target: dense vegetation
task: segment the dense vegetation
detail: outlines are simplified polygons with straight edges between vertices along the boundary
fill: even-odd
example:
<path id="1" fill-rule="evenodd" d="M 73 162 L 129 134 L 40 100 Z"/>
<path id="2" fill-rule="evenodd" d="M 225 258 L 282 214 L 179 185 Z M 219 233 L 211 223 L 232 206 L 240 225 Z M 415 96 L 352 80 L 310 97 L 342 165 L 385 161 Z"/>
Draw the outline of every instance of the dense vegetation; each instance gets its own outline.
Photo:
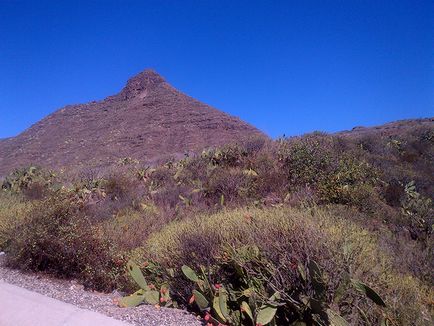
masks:
<path id="1" fill-rule="evenodd" d="M 148 167 L 130 158 L 120 161 L 116 167 L 105 171 L 87 171 L 74 175 L 63 172 L 49 172 L 33 167 L 15 172 L 4 179 L 0 199 L 0 250 L 6 251 L 9 266 L 52 273 L 60 277 L 75 277 L 89 287 L 101 290 L 121 289 L 125 291 L 137 290 L 126 271 L 127 262 L 134 279 L 142 289 L 135 293 L 143 301 L 184 307 L 199 313 L 210 323 L 232 324 L 323 325 L 431 325 L 433 321 L 433 258 L 434 130 L 423 126 L 387 138 L 376 134 L 348 136 L 317 133 L 274 141 L 259 139 L 208 150 L 199 155 Z M 128 297 L 119 304 L 130 304 L 136 297 Z"/>

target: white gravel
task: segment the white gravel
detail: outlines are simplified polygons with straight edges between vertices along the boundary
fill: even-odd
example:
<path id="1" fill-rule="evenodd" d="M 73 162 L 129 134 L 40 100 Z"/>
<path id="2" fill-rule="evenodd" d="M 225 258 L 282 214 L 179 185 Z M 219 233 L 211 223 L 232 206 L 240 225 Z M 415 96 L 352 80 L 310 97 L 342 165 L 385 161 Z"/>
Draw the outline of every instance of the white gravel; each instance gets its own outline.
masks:
<path id="1" fill-rule="evenodd" d="M 0 279 L 8 283 L 16 285 L 27 289 L 74 305 L 81 308 L 98 312 L 114 318 L 128 322 L 134 325 L 152 326 L 156 325 L 163 326 L 175 325 L 179 326 L 196 325 L 203 325 L 202 321 L 196 317 L 183 310 L 167 308 L 162 307 L 158 308 L 148 305 L 144 305 L 134 308 L 119 308 L 112 300 L 119 298 L 119 295 L 113 294 L 107 294 L 91 291 L 84 290 L 83 286 L 72 280 L 62 280 L 53 278 L 44 274 L 36 273 L 25 273 L 21 271 L 9 269 L 4 266 L 5 255 L 0 255 Z"/>

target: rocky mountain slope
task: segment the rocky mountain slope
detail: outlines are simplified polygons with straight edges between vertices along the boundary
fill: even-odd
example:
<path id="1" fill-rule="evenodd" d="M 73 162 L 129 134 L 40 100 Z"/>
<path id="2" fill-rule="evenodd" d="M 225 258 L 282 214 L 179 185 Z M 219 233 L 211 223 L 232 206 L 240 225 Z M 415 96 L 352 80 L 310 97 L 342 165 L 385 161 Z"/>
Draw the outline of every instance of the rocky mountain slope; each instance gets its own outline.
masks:
<path id="1" fill-rule="evenodd" d="M 385 137 L 392 136 L 398 136 L 412 130 L 423 127 L 434 128 L 434 118 L 409 119 L 390 122 L 382 125 L 370 127 L 359 126 L 355 127 L 350 130 L 343 131 L 336 133 L 339 135 L 356 137 L 367 136 L 381 136 Z"/>
<path id="2" fill-rule="evenodd" d="M 18 136 L 0 140 L 0 175 L 7 173 L 15 168 L 32 164 L 53 168 L 71 168 L 107 166 L 125 157 L 129 157 L 151 163 L 170 156 L 180 157 L 187 152 L 194 152 L 210 146 L 215 146 L 239 139 L 265 135 L 254 127 L 236 118 L 217 110 L 182 93 L 170 85 L 155 71 L 145 70 L 129 80 L 124 88 L 117 94 L 100 101 L 67 106 L 49 115 L 26 130 Z"/>

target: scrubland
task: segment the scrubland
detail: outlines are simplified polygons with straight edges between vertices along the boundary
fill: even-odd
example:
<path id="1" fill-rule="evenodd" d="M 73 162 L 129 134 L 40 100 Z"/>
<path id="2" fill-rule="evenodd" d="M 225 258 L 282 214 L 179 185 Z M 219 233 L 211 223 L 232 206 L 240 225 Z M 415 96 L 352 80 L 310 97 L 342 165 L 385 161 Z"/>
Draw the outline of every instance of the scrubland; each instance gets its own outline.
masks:
<path id="1" fill-rule="evenodd" d="M 13 268 L 50 273 L 58 277 L 77 279 L 89 288 L 106 291 L 117 289 L 128 292 L 138 290 L 126 270 L 128 261 L 139 267 L 147 282 L 146 289 L 159 289 L 159 305 L 182 307 L 202 315 L 210 324 L 343 325 L 431 325 L 433 321 L 433 258 L 434 130 L 423 126 L 394 136 L 362 135 L 353 137 L 318 133 L 273 141 L 258 139 L 211 149 L 178 161 L 170 160 L 154 166 L 147 166 L 127 157 L 106 170 L 50 171 L 35 167 L 18 170 L 3 179 L 0 197 L 0 250 L 7 252 L 7 264 Z"/>

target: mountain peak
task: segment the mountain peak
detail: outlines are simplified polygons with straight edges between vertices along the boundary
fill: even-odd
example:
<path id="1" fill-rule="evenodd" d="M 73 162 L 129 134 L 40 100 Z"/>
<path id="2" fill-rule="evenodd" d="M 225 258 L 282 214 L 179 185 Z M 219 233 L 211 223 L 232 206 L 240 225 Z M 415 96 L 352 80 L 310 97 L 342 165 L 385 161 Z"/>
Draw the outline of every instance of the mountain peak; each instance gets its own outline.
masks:
<path id="1" fill-rule="evenodd" d="M 133 77 L 127 82 L 129 82 L 133 80 L 139 80 L 151 82 L 160 83 L 165 81 L 165 79 L 153 69 L 149 69 L 151 68 L 144 70 Z"/>
<path id="2" fill-rule="evenodd" d="M 0 177 L 15 168 L 33 164 L 50 168 L 72 168 L 77 172 L 85 168 L 104 168 L 112 166 L 122 158 L 129 157 L 139 160 L 145 164 L 153 164 L 168 157 L 184 157 L 184 153 L 195 153 L 207 148 L 252 137 L 266 137 L 263 133 L 249 124 L 187 96 L 170 85 L 154 70 L 145 70 L 128 80 L 121 92 L 104 100 L 81 105 L 66 107 L 51 114 L 35 124 L 18 136 L 0 141 Z"/>
<path id="3" fill-rule="evenodd" d="M 129 99 L 135 97 L 140 96 L 144 97 L 153 89 L 159 85 L 165 83 L 165 79 L 154 70 L 152 69 L 147 69 L 134 76 L 128 80 L 126 85 L 120 93 L 124 99 Z"/>

